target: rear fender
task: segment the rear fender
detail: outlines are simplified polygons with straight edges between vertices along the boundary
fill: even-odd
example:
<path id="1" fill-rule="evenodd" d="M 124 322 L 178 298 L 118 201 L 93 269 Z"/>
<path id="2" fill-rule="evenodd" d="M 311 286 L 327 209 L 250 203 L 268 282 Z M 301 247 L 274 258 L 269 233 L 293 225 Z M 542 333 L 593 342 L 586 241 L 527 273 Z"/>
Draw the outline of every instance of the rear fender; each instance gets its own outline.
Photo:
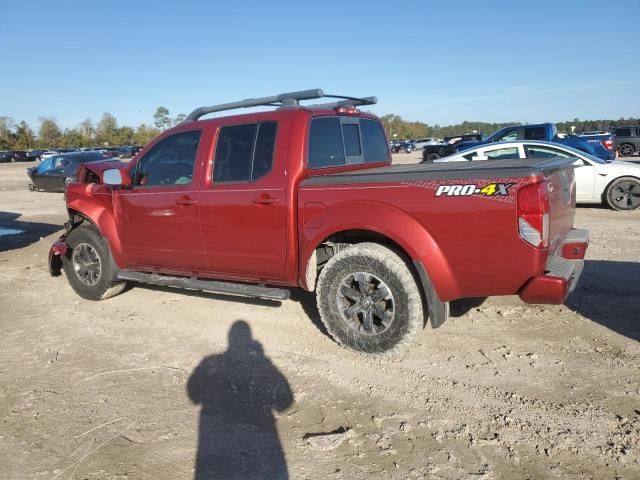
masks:
<path id="1" fill-rule="evenodd" d="M 315 267 L 315 262 L 311 261 L 314 253 L 321 244 L 333 235 L 352 230 L 368 231 L 386 237 L 401 247 L 413 262 L 419 261 L 424 267 L 440 299 L 444 301 L 459 297 L 459 288 L 456 283 L 450 267 L 439 246 L 423 226 L 405 212 L 385 204 L 374 202 L 351 202 L 332 206 L 326 210 L 315 207 L 308 209 L 303 207 L 300 222 L 301 242 L 300 247 L 299 284 L 310 291 L 315 287 L 306 283 L 310 277 L 306 269 Z"/>

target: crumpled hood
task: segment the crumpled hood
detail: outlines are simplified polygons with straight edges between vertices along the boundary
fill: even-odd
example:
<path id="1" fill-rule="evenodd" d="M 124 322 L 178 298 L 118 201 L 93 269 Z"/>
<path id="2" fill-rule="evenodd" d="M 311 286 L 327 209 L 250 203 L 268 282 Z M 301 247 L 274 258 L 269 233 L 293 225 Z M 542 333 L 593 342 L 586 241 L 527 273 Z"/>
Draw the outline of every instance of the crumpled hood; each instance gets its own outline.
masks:
<path id="1" fill-rule="evenodd" d="M 116 160 L 97 160 L 99 161 L 89 162 L 83 164 L 84 168 L 101 177 L 102 173 L 106 170 L 111 169 L 121 169 L 129 164 Z"/>

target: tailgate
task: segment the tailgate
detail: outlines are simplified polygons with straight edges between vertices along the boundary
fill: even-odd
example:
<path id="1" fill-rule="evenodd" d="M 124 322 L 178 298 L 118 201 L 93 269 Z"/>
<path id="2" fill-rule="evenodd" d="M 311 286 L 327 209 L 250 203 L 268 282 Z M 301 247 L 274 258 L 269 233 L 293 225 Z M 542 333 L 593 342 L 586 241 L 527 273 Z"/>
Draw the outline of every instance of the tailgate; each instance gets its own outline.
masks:
<path id="1" fill-rule="evenodd" d="M 547 185 L 549 204 L 549 256 L 554 255 L 561 246 L 564 240 L 572 228 L 575 214 L 575 207 L 576 185 L 573 165 L 564 159 L 561 161 L 554 161 L 538 166 L 544 174 Z"/>

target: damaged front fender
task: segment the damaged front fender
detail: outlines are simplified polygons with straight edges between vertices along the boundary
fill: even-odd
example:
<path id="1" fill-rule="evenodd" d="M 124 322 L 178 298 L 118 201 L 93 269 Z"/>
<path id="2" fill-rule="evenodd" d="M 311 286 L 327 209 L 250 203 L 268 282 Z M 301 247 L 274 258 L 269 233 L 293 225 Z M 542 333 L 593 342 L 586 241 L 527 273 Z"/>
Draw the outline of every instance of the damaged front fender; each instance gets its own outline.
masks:
<path id="1" fill-rule="evenodd" d="M 63 267 L 62 260 L 62 255 L 66 255 L 67 251 L 69 247 L 66 240 L 66 234 L 57 239 L 50 248 L 48 258 L 49 272 L 51 276 L 57 276 L 61 275 L 62 267 Z"/>

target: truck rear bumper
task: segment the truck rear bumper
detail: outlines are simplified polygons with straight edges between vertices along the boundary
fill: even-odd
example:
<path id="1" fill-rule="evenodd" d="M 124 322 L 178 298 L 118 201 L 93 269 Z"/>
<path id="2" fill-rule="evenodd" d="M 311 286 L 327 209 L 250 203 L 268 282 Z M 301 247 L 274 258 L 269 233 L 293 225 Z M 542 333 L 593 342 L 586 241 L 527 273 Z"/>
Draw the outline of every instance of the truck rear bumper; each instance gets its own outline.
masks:
<path id="1" fill-rule="evenodd" d="M 553 256 L 548 261 L 545 274 L 529 280 L 519 292 L 520 297 L 525 303 L 542 304 L 562 304 L 570 293 L 574 290 L 578 282 L 584 266 L 584 258 L 588 245 L 588 231 L 580 229 L 573 229 L 567 236 L 560 250 L 561 255 Z"/>

